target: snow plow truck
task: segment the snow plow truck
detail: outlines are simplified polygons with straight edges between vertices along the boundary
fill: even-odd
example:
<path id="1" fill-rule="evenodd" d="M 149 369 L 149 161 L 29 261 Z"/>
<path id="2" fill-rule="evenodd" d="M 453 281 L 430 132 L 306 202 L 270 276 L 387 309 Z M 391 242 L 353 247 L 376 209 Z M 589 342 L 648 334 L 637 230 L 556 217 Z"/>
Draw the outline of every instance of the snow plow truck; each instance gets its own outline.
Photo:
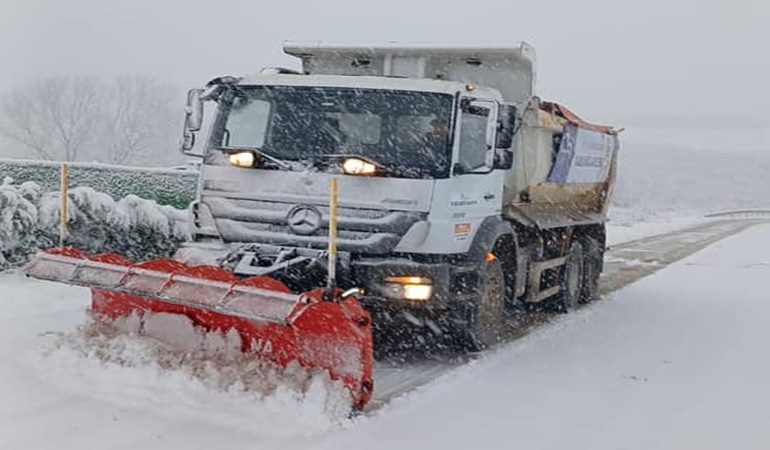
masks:
<path id="1" fill-rule="evenodd" d="M 307 368 L 325 371 L 349 389 L 353 408 L 361 408 L 373 397 L 373 345 L 377 339 L 405 326 L 442 336 L 470 351 L 481 350 L 499 341 L 506 309 L 546 303 L 566 312 L 596 297 L 605 246 L 605 221 L 615 177 L 618 140 L 615 128 L 589 124 L 562 105 L 543 101 L 535 95 L 535 51 L 526 43 L 498 46 L 400 44 L 362 45 L 286 42 L 283 51 L 301 60 L 301 71 L 269 67 L 252 76 L 222 76 L 188 94 L 181 151 L 203 158 L 196 201 L 189 207 L 193 239 L 171 259 L 135 263 L 119 255 L 91 255 L 69 247 L 40 252 L 26 270 L 29 276 L 91 287 L 93 315 L 107 319 L 154 314 L 182 315 L 204 330 L 237 331 L 244 351 L 283 367 L 294 361 Z M 202 128 L 205 102 L 215 106 L 207 139 L 195 146 L 196 133 Z"/>

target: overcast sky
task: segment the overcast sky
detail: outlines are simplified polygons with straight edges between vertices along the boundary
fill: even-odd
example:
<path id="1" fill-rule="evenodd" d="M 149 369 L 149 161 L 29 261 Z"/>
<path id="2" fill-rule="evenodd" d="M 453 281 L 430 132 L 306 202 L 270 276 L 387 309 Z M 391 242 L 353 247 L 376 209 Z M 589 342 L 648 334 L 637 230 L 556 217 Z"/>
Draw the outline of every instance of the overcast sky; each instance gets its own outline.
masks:
<path id="1" fill-rule="evenodd" d="M 491 1 L 345 0 L 220 0 L 214 1 L 118 0 L 0 0 L 0 90 L 7 91 L 29 79 L 68 74 L 93 74 L 109 77 L 124 74 L 150 74 L 186 88 L 200 85 L 215 75 L 251 73 L 263 66 L 299 66 L 289 57 L 282 55 L 282 40 L 393 41 L 501 43 L 525 40 L 534 45 L 538 53 L 538 90 L 543 97 L 563 102 L 589 119 L 614 124 L 652 124 L 663 118 L 675 118 L 680 123 L 701 121 L 735 126 L 764 123 L 770 100 L 770 2 L 766 0 L 639 0 L 632 2 L 604 0 Z"/>

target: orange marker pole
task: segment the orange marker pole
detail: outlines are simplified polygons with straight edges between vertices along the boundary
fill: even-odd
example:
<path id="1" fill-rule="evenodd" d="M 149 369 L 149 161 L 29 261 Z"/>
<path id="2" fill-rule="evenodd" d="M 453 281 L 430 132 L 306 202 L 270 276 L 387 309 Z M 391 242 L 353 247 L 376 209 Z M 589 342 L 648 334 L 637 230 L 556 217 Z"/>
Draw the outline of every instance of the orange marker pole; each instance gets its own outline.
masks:
<path id="1" fill-rule="evenodd" d="M 335 296 L 336 282 L 337 239 L 338 199 L 338 178 L 331 178 L 329 218 L 329 234 L 328 257 L 328 276 L 326 292 L 326 296 L 327 300 L 333 300 Z"/>
<path id="2" fill-rule="evenodd" d="M 68 164 L 66 163 L 62 163 L 60 176 L 61 186 L 61 205 L 60 228 L 60 239 L 59 243 L 60 247 L 64 247 L 67 235 L 68 217 Z"/>

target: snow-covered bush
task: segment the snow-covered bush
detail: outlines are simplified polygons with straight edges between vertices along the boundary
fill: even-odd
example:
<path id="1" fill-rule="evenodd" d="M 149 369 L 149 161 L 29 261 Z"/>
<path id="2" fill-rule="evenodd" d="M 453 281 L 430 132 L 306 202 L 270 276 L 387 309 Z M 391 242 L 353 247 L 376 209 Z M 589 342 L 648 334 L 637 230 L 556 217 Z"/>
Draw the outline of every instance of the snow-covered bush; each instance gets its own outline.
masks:
<path id="1" fill-rule="evenodd" d="M 9 179 L 5 179 L 0 187 L 0 270 L 18 263 L 24 254 L 28 254 L 36 247 L 37 241 L 35 236 L 36 224 L 38 220 L 38 212 L 35 201 L 39 194 L 33 185 L 26 183 L 19 187 L 12 186 Z"/>
<path id="2" fill-rule="evenodd" d="M 185 209 L 194 198 L 198 180 L 198 172 L 190 170 L 179 170 L 109 165 L 93 163 L 69 163 L 69 182 L 71 187 L 88 186 L 117 199 L 133 194 L 142 198 L 154 200 L 163 205 L 169 205 Z M 36 183 L 47 192 L 59 190 L 60 163 L 49 161 L 36 161 L 4 159 L 0 158 L 0 180 L 4 177 L 11 177 L 18 183 L 30 181 Z"/>
<path id="3" fill-rule="evenodd" d="M 88 187 L 76 187 L 69 191 L 68 224 L 67 245 L 83 249 L 93 253 L 117 253 L 138 261 L 171 256 L 178 246 L 188 238 L 185 211 L 131 195 L 116 201 L 110 196 Z M 28 182 L 17 185 L 7 178 L 0 187 L 0 270 L 22 264 L 39 249 L 49 248 L 58 245 L 61 208 L 61 192 L 46 192 L 37 183 Z"/>

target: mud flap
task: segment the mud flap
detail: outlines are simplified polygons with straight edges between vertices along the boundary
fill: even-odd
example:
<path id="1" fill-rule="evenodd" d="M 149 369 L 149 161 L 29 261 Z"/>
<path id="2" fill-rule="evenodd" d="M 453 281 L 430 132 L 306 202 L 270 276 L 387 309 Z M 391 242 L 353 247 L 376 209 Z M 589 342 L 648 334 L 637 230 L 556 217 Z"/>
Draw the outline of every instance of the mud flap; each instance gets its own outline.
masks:
<path id="1" fill-rule="evenodd" d="M 77 249 L 65 248 L 39 253 L 25 270 L 27 276 L 91 288 L 93 315 L 115 319 L 149 312 L 187 315 L 194 324 L 207 330 L 227 332 L 232 329 L 240 334 L 244 351 L 284 367 L 295 361 L 307 369 L 326 371 L 331 379 L 341 381 L 351 393 L 352 406 L 360 410 L 370 401 L 373 393 L 373 351 L 371 318 L 356 299 L 350 298 L 337 302 L 323 301 L 323 289 L 295 295 L 281 282 L 263 275 L 240 280 L 228 271 L 214 266 L 189 266 L 174 260 L 154 260 L 136 265 L 120 255 L 109 254 L 92 256 Z"/>

